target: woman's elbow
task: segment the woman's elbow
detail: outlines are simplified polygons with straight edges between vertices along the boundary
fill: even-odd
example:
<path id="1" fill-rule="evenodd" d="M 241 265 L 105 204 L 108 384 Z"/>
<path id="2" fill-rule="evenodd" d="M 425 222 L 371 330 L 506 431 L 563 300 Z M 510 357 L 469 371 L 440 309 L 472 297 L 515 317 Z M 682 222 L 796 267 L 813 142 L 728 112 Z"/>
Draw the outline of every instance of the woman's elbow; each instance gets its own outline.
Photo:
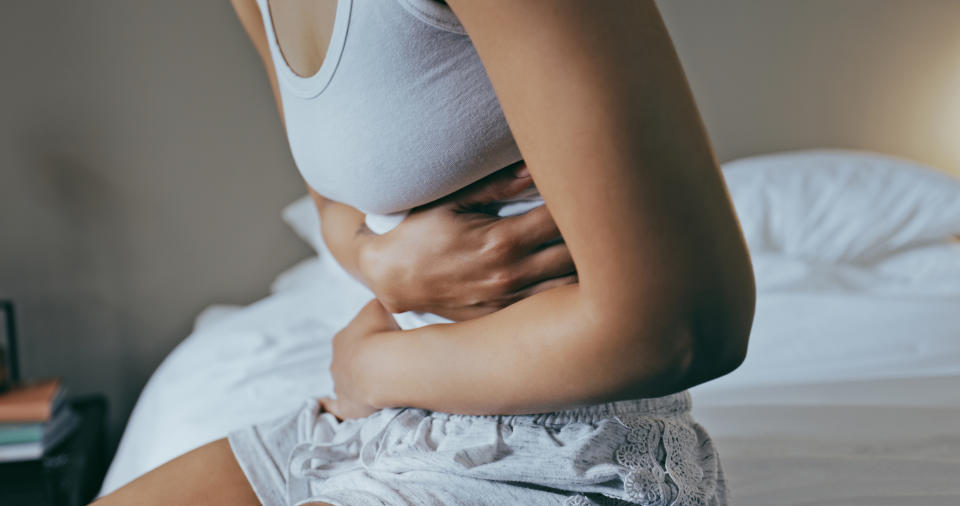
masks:
<path id="1" fill-rule="evenodd" d="M 740 263 L 744 267 L 733 269 L 733 265 L 711 276 L 691 276 L 686 279 L 697 279 L 682 289 L 674 282 L 672 293 L 634 294 L 589 298 L 590 318 L 597 326 L 597 335 L 609 338 L 596 341 L 605 343 L 608 371 L 618 398 L 654 397 L 668 395 L 723 376 L 737 369 L 746 359 L 748 342 L 754 315 L 756 294 L 752 268 L 748 260 Z"/>
<path id="2" fill-rule="evenodd" d="M 629 395 L 646 397 L 668 395 L 723 376 L 737 369 L 746 359 L 748 341 L 754 313 L 754 293 L 750 290 L 733 305 L 729 299 L 699 316 L 683 317 L 669 326 L 672 330 L 664 331 L 662 326 L 654 337 L 649 328 L 637 331 L 634 335 L 639 337 L 634 340 L 636 353 L 627 354 L 634 357 L 633 374 L 628 386 Z"/>
<path id="3" fill-rule="evenodd" d="M 749 331 L 741 333 L 726 333 L 714 333 L 700 338 L 706 341 L 710 341 L 710 344 L 701 345 L 693 352 L 688 360 L 688 366 L 685 371 L 683 386 L 684 389 L 719 378 L 736 370 L 746 360 Z"/>
<path id="4" fill-rule="evenodd" d="M 692 316 L 684 323 L 685 349 L 679 352 L 678 365 L 681 390 L 724 376 L 735 370 L 745 361 L 755 308 L 755 289 L 752 276 L 737 288 L 739 293 L 731 294 L 702 303 L 703 309 L 691 311 Z"/>
<path id="5" fill-rule="evenodd" d="M 737 369 L 745 361 L 749 331 L 736 332 L 714 328 L 703 329 L 694 324 L 683 324 L 661 341 L 667 341 L 654 346 L 647 341 L 633 356 L 640 355 L 640 359 L 634 361 L 632 378 L 627 382 L 625 397 L 657 397 L 678 392 L 723 376 Z"/>

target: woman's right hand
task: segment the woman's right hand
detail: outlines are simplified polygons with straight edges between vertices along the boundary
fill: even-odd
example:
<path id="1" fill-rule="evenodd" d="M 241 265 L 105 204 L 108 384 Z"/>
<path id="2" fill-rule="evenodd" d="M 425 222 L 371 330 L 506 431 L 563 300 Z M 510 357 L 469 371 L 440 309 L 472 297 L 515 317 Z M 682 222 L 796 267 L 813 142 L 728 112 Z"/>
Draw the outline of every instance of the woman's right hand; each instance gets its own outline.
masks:
<path id="1" fill-rule="evenodd" d="M 386 233 L 369 239 L 359 253 L 358 266 L 364 280 L 386 309 L 394 313 L 413 311 L 434 313 L 455 321 L 471 319 L 493 312 L 536 293 L 555 287 L 578 282 L 574 263 L 546 206 L 541 206 L 521 216 L 501 217 L 488 210 L 489 204 L 519 194 L 533 183 L 521 161 L 438 201 L 413 209 L 400 225 Z"/>

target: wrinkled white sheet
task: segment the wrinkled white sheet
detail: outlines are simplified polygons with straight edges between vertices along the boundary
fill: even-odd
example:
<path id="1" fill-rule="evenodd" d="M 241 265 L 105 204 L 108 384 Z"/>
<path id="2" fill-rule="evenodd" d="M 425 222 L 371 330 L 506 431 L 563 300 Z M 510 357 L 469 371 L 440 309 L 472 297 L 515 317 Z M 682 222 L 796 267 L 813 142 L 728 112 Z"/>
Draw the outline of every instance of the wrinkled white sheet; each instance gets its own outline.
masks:
<path id="1" fill-rule="evenodd" d="M 158 368 L 145 387 L 130 417 L 119 447 L 102 486 L 101 493 L 108 493 L 153 468 L 196 447 L 224 436 L 232 429 L 281 415 L 300 406 L 304 398 L 332 393 L 332 379 L 329 374 L 330 342 L 334 334 L 347 323 L 372 296 L 339 268 L 330 268 L 326 262 L 314 258 L 297 265 L 279 277 L 274 285 L 281 290 L 247 307 L 212 306 L 198 317 L 194 332 L 176 347 Z"/>

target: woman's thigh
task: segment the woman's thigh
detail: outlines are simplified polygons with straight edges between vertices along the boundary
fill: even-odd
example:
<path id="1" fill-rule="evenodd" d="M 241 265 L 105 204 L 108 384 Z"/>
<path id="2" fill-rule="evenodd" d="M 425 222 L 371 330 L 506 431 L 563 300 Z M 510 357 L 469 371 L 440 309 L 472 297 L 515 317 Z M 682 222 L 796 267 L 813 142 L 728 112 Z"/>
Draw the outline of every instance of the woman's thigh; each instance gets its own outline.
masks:
<path id="1" fill-rule="evenodd" d="M 229 505 L 238 506 L 260 504 L 238 463 L 226 439 L 220 439 L 196 449 L 164 464 L 95 502 L 95 506 L 134 505 L 146 506 L 180 504 Z"/>

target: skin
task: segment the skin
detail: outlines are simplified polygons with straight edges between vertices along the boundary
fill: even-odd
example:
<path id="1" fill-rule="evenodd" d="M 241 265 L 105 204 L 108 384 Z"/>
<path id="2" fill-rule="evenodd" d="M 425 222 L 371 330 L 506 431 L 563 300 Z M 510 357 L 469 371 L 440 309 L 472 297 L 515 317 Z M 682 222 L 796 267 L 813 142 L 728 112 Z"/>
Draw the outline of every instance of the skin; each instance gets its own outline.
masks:
<path id="1" fill-rule="evenodd" d="M 398 330 L 381 302 L 373 299 L 334 340 L 333 372 L 339 401 L 325 401 L 325 408 L 340 417 L 363 416 L 380 407 L 403 406 L 469 414 L 502 414 L 542 412 L 622 399 L 666 395 L 712 379 L 735 369 L 745 357 L 755 300 L 755 288 L 747 250 L 701 120 L 669 37 L 653 1 L 629 0 L 599 4 L 572 0 L 483 1 L 456 0 L 448 2 L 465 26 L 485 66 L 520 150 L 575 264 L 579 282 L 544 290 L 479 318 L 407 331 Z M 170 462 L 126 486 L 101 504 L 207 503 L 257 504 L 222 439 Z M 198 467 L 204 467 L 203 480 L 195 476 Z"/>

